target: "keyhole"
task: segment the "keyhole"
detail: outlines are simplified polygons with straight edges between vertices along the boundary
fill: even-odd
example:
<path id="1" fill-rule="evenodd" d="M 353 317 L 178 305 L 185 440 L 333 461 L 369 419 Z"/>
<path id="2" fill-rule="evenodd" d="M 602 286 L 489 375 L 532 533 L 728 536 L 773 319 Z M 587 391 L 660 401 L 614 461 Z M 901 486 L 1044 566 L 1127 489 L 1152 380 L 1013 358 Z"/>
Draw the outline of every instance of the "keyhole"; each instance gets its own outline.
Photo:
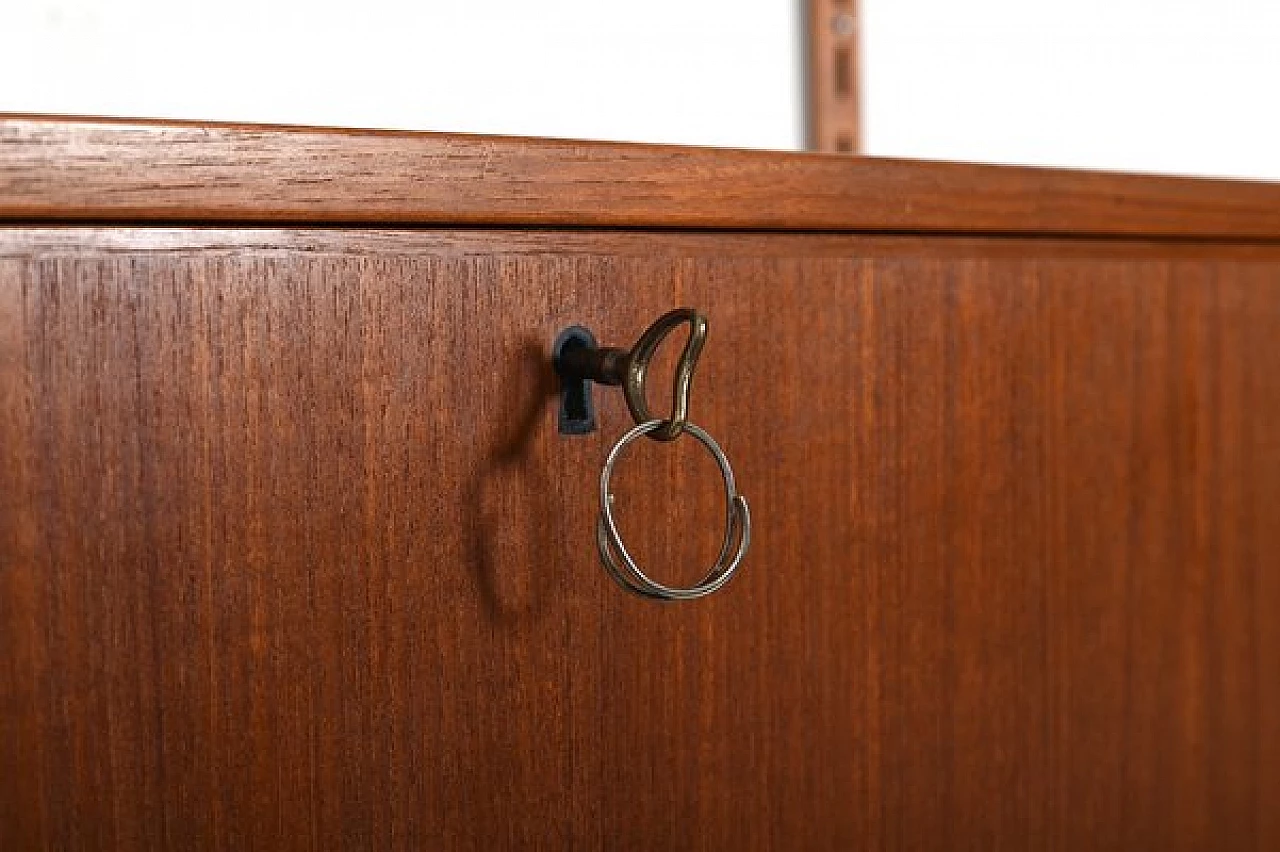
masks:
<path id="1" fill-rule="evenodd" d="M 592 388 L 593 383 L 588 379 L 577 377 L 569 377 L 560 373 L 561 387 L 558 421 L 559 433 L 565 435 L 584 435 L 595 431 L 597 425 L 593 401 Z M 553 346 L 553 363 L 558 365 L 563 355 L 574 350 L 585 348 L 597 348 L 596 340 L 589 330 L 581 326 L 572 326 L 561 332 Z"/>

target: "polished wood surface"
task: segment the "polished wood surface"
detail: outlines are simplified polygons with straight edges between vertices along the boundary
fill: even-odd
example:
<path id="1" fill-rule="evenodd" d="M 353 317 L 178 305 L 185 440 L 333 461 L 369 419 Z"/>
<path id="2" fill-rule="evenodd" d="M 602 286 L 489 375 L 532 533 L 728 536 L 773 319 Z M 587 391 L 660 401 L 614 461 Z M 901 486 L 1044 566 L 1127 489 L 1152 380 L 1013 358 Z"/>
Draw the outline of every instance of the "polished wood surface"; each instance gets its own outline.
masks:
<path id="1" fill-rule="evenodd" d="M 947 232 L 1002 234 L 1115 235 L 1280 241 L 1280 185 L 819 155 L 439 134 L 13 117 L 0 118 L 0 220 L 190 223 L 443 224 L 475 225 Z"/>
<path id="2" fill-rule="evenodd" d="M 480 230 L 403 232 L 58 228 L 0 230 L 0 837 L 0 848 L 1271 849 L 1280 845 L 1280 523 L 1280 301 L 1280 248 L 1077 241 Z M 706 309 L 712 330 L 694 388 L 693 417 L 724 443 L 754 510 L 756 541 L 740 576 L 722 593 L 692 605 L 658 605 L 627 597 L 607 581 L 592 550 L 595 479 L 607 445 L 629 422 L 617 393 L 601 394 L 603 432 L 579 439 L 556 435 L 547 350 L 558 328 L 585 321 L 607 342 L 627 342 L 658 313 L 680 303 Z M 618 470 L 623 528 L 659 576 L 684 581 L 714 552 L 722 507 L 710 461 L 684 440 L 669 448 L 646 444 Z M 682 499 L 668 511 L 652 508 L 672 488 Z"/>

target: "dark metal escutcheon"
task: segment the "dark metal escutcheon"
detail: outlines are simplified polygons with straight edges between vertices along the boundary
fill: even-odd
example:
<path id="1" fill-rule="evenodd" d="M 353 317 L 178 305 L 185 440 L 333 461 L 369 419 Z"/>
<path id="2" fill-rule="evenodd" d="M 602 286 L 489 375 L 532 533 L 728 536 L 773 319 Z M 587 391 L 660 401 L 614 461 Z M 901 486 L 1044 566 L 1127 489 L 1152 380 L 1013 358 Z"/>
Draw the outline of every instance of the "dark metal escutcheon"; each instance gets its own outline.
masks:
<path id="1" fill-rule="evenodd" d="M 658 348 L 670 333 L 683 324 L 689 324 L 689 336 L 677 365 L 674 378 L 671 416 L 648 434 L 650 438 L 661 441 L 672 441 L 681 435 L 688 421 L 690 388 L 694 372 L 707 335 L 707 320 L 703 314 L 693 308 L 680 308 L 663 315 L 646 329 L 630 351 L 614 348 L 581 345 L 557 350 L 555 361 L 556 369 L 564 382 L 590 381 L 613 386 L 622 386 L 628 407 L 637 425 L 657 419 L 649 411 L 646 394 L 646 384 L 650 363 Z"/>

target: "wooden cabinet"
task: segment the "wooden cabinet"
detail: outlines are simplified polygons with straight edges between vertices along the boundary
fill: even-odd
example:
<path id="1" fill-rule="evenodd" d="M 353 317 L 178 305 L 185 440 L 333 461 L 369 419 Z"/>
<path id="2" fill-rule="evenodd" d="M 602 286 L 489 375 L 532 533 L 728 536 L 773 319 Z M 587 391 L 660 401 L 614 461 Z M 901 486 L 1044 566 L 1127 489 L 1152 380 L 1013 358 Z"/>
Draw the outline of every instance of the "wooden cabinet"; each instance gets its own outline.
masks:
<path id="1" fill-rule="evenodd" d="M 1280 187 L 772 154 L 440 136 L 11 119 L 0 123 L 0 839 L 0 848 L 490 848 L 727 849 L 971 848 L 1264 849 L 1280 842 L 1280 440 Z M 600 569 L 593 539 L 600 463 L 631 419 L 618 393 L 597 392 L 601 430 L 583 437 L 558 435 L 550 344 L 561 328 L 584 322 L 605 342 L 626 343 L 663 310 L 688 303 L 706 311 L 712 328 L 694 386 L 692 416 L 725 446 L 753 510 L 753 546 L 737 578 L 700 602 L 658 604 L 624 595 Z M 718 548 L 724 497 L 711 460 L 685 440 L 640 444 L 617 473 L 618 512 L 639 556 L 665 579 L 690 582 Z"/>

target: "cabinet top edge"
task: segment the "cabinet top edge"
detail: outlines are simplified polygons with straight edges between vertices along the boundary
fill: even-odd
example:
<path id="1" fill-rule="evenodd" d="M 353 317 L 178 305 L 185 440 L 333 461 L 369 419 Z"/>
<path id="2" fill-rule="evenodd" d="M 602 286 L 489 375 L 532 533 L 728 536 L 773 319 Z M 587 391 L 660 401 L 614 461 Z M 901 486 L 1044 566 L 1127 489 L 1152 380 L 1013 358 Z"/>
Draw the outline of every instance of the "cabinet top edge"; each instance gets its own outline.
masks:
<path id="1" fill-rule="evenodd" d="M 470 225 L 518 227 L 650 228 L 1156 237 L 1192 239 L 1280 240 L 1280 183 L 1177 177 L 799 153 L 421 132 L 0 114 L 0 221 L 205 224 Z"/>

